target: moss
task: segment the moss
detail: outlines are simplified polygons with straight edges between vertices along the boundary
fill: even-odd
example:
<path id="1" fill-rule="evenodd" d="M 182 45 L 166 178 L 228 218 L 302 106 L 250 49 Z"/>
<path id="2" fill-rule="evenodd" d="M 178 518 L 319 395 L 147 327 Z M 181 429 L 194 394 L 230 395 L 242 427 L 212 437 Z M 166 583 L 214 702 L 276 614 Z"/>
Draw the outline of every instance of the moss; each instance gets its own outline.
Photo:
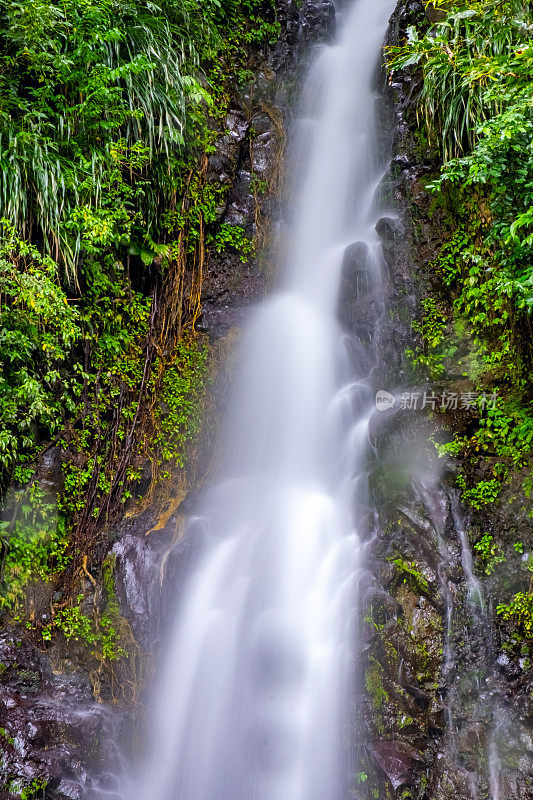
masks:
<path id="1" fill-rule="evenodd" d="M 371 656 L 369 665 L 365 671 L 365 686 L 371 697 L 373 706 L 376 710 L 381 708 L 384 702 L 389 700 L 389 696 L 383 685 L 383 668 L 375 658 Z"/>
<path id="2" fill-rule="evenodd" d="M 397 623 L 406 633 L 402 640 L 406 648 L 405 657 L 408 661 L 411 670 L 419 683 L 429 690 L 438 685 L 443 656 L 443 641 L 444 635 L 442 618 L 433 606 L 423 598 L 417 597 L 409 586 L 405 584 L 398 591 L 398 599 L 402 606 L 403 616 Z"/>
<path id="3" fill-rule="evenodd" d="M 8 744 L 12 745 L 14 744 L 14 740 L 7 732 L 4 727 L 0 727 L 0 737 L 2 737 Z"/>
<path id="4" fill-rule="evenodd" d="M 392 564 L 394 564 L 404 584 L 407 584 L 416 594 L 426 596 L 430 595 L 430 588 L 427 580 L 417 567 L 415 562 L 408 562 L 401 556 L 389 559 Z"/>

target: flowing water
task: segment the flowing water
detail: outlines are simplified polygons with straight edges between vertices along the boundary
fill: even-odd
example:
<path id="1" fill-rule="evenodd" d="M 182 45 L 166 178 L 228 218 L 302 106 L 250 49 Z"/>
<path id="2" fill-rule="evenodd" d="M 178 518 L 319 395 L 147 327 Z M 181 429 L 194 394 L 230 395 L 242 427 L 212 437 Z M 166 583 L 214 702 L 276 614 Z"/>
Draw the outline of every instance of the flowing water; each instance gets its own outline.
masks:
<path id="1" fill-rule="evenodd" d="M 167 651 L 153 727 L 153 745 L 135 796 L 152 800 L 336 800 L 347 796 L 353 769 L 347 710 L 353 701 L 357 658 L 357 585 L 362 566 L 360 552 L 369 518 L 365 466 L 368 455 L 368 424 L 374 405 L 369 379 L 374 363 L 371 337 L 349 337 L 338 322 L 338 297 L 345 248 L 358 241 L 365 252 L 361 286 L 379 317 L 382 262 L 380 243 L 374 229 L 379 215 L 373 199 L 386 165 L 377 152 L 374 77 L 394 0 L 356 0 L 338 11 L 338 39 L 318 52 L 305 85 L 297 140 L 290 243 L 279 269 L 278 290 L 255 311 L 246 335 L 226 439 L 224 465 L 217 481 L 206 492 L 185 534 L 195 540 L 198 550 Z"/>

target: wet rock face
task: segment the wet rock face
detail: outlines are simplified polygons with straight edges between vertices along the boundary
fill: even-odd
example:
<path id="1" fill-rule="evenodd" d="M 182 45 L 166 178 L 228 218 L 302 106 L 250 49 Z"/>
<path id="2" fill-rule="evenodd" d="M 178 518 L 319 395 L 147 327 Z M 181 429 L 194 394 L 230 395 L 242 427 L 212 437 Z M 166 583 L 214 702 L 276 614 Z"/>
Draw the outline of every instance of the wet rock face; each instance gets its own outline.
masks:
<path id="1" fill-rule="evenodd" d="M 132 738 L 132 714 L 138 727 L 138 711 L 127 706 L 127 696 L 122 697 L 119 667 L 113 678 L 110 672 L 116 665 L 108 665 L 101 674 L 94 674 L 95 665 L 85 645 L 77 646 L 72 642 L 54 645 L 50 653 L 40 651 L 23 638 L 23 631 L 7 629 L 0 636 L 0 800 L 18 800 L 20 787 L 46 787 L 46 800 L 99 800 L 103 796 L 113 800 L 119 800 L 123 752 L 121 747 Z M 176 600 L 176 587 L 184 584 L 187 573 L 190 543 L 179 539 L 183 513 L 190 513 L 195 501 L 176 503 L 174 512 L 158 518 L 151 509 L 137 516 L 123 520 L 111 534 L 114 541 L 108 556 L 113 564 L 114 588 L 124 616 L 132 630 L 128 661 L 136 660 L 138 672 L 128 671 L 127 680 L 141 680 L 143 672 L 150 672 L 149 655 L 155 653 L 165 639 L 165 621 Z M 115 680 L 118 700 L 126 700 L 120 706 L 95 701 L 95 688 L 107 696 L 109 692 L 108 682 Z M 140 684 L 137 688 L 131 687 L 133 696 L 143 688 Z"/>
<path id="2" fill-rule="evenodd" d="M 172 514 L 164 513 L 159 519 L 149 510 L 134 518 L 124 520 L 116 529 L 116 540 L 110 552 L 115 559 L 115 587 L 124 615 L 130 624 L 135 641 L 145 655 L 150 657 L 165 641 L 165 624 L 173 622 L 173 609 L 178 602 L 179 589 L 185 585 L 189 569 L 189 559 L 195 544 L 194 536 L 181 537 L 186 518 L 197 510 L 198 494 L 191 490 L 180 503 L 171 503 L 175 510 Z"/>
<path id="3" fill-rule="evenodd" d="M 411 479 L 401 486 L 393 481 L 380 483 L 379 530 L 375 541 L 374 580 L 375 590 L 365 612 L 365 645 L 362 664 L 363 682 L 361 767 L 369 777 L 359 796 L 370 799 L 375 796 L 429 800 L 471 800 L 475 788 L 479 797 L 504 797 L 508 800 L 526 800 L 533 790 L 531 767 L 533 760 L 533 738 L 530 725 L 508 702 L 506 690 L 494 660 L 494 625 L 470 587 L 465 571 L 464 551 L 461 545 L 462 518 L 454 490 L 447 486 L 446 475 L 430 469 L 423 478 L 411 468 Z M 402 444 L 398 438 L 393 446 L 401 451 Z M 406 423 L 405 443 L 411 434 Z"/>
<path id="4" fill-rule="evenodd" d="M 335 8 L 331 1 L 307 0 L 300 9 L 296 3 L 283 0 L 278 5 L 278 19 L 282 26 L 282 36 L 275 46 L 263 54 L 255 68 L 255 77 L 251 84 L 235 95 L 233 107 L 226 117 L 224 131 L 215 144 L 215 152 L 209 157 L 207 175 L 210 184 L 226 189 L 216 215 L 218 225 L 232 226 L 256 245 L 256 252 L 244 253 L 229 244 L 220 253 L 213 249 L 208 255 L 202 288 L 203 314 L 197 326 L 200 331 L 210 333 L 212 340 L 224 336 L 231 326 L 240 324 L 247 308 L 261 296 L 269 276 L 266 269 L 267 256 L 261 252 L 270 228 L 279 221 L 277 194 L 284 155 L 286 118 L 291 114 L 290 96 L 296 83 L 300 60 L 311 45 L 324 41 L 333 34 L 335 27 Z"/>
<path id="5" fill-rule="evenodd" d="M 338 305 L 338 317 L 343 326 L 364 341 L 370 342 L 374 331 L 376 318 L 380 316 L 382 300 L 380 291 L 373 280 L 373 267 L 369 246 L 362 242 L 355 242 L 347 247 L 342 263 Z"/>
<path id="6" fill-rule="evenodd" d="M 255 233 L 254 226 L 255 197 L 251 189 L 250 132 L 250 121 L 243 108 L 234 108 L 228 114 L 225 121 L 225 132 L 217 139 L 215 152 L 209 157 L 207 176 L 209 182 L 215 186 L 227 189 L 223 200 L 217 210 L 217 224 L 234 226 L 252 240 Z M 208 330 L 212 311 L 229 304 L 236 306 L 248 303 L 258 294 L 261 284 L 261 276 L 255 257 L 246 258 L 233 247 L 229 247 L 220 253 L 213 252 L 209 254 L 202 290 L 204 314 L 199 326 L 199 330 Z"/>
<path id="7" fill-rule="evenodd" d="M 263 86 L 241 100 L 242 105 L 231 110 L 225 119 L 226 132 L 217 140 L 215 153 L 210 156 L 208 166 L 208 181 L 215 186 L 225 188 L 224 198 L 217 210 L 217 223 L 228 231 L 234 227 L 237 241 L 244 236 L 250 243 L 260 247 L 270 211 L 269 193 L 280 168 L 284 137 L 280 111 L 273 106 L 277 74 L 269 70 L 263 77 Z M 215 247 L 208 255 L 202 290 L 202 302 L 203 314 L 198 325 L 198 330 L 211 332 L 213 338 L 224 335 L 230 327 L 240 321 L 244 309 L 259 297 L 263 290 L 265 280 L 264 269 L 257 252 L 243 252 L 229 243 L 218 252 Z M 261 110 L 263 106 L 269 108 L 270 114 Z"/>
<path id="8" fill-rule="evenodd" d="M 161 564 L 163 555 L 169 544 L 169 536 L 162 532 L 146 535 L 148 531 L 143 531 L 143 535 L 128 532 L 121 536 L 113 546 L 111 552 L 116 559 L 116 570 L 115 587 L 122 607 L 132 628 L 133 635 L 138 645 L 146 652 L 153 646 L 158 630 L 157 624 L 161 611 L 160 602 Z"/>
<path id="9" fill-rule="evenodd" d="M 401 250 L 401 244 L 405 233 L 403 224 L 399 218 L 386 217 L 382 217 L 376 225 L 375 229 L 382 242 L 383 253 L 387 264 L 390 270 L 394 269 L 398 251 Z"/>
<path id="10" fill-rule="evenodd" d="M 302 31 L 304 39 L 309 43 L 323 42 L 333 35 L 335 28 L 335 8 L 333 3 L 327 0 L 322 2 L 316 2 L 316 0 L 308 0 L 304 4 L 302 11 L 303 19 Z"/>
<path id="11" fill-rule="evenodd" d="M 238 164 L 242 146 L 248 130 L 248 122 L 244 113 L 238 109 L 233 109 L 227 114 L 225 122 L 226 131 L 217 140 L 216 150 L 208 159 L 207 177 L 209 182 L 232 185 Z"/>
<path id="12" fill-rule="evenodd" d="M 36 789 L 47 786 L 46 797 L 52 800 L 65 800 L 85 797 L 90 790 L 98 788 L 102 780 L 110 789 L 117 788 L 111 775 L 116 768 L 117 754 L 112 743 L 118 719 L 104 706 L 95 705 L 91 684 L 87 677 L 79 674 L 59 675 L 53 673 L 45 656 L 27 643 L 22 641 L 17 631 L 5 630 L 0 636 L 0 668 L 2 675 L 0 686 L 0 755 L 2 766 L 0 777 L 0 799 L 9 800 L 20 798 L 20 789 L 32 784 Z"/>
<path id="13" fill-rule="evenodd" d="M 38 474 L 38 479 L 46 494 L 57 497 L 63 486 L 64 478 L 62 470 L 62 454 L 60 446 L 53 446 L 44 452 Z"/>
<path id="14" fill-rule="evenodd" d="M 370 283 L 367 265 L 369 254 L 369 249 L 367 244 L 363 242 L 355 242 L 347 247 L 344 255 L 341 269 L 340 302 L 345 308 L 349 307 L 363 295 L 367 293 L 370 287 Z"/>
<path id="15" fill-rule="evenodd" d="M 375 545 L 374 575 L 376 591 L 368 603 L 365 615 L 367 642 L 361 667 L 364 685 L 362 726 L 365 743 L 361 756 L 362 769 L 370 776 L 362 797 L 387 796 L 419 798 L 427 796 L 418 790 L 423 775 L 431 771 L 438 760 L 438 742 L 446 727 L 445 681 L 443 677 L 446 632 L 444 621 L 448 587 L 443 568 L 450 553 L 442 544 L 446 532 L 453 552 L 455 543 L 450 530 L 449 500 L 430 483 L 416 483 L 411 480 L 402 486 L 395 481 L 383 482 L 380 489 L 380 530 Z M 398 450 L 402 444 L 397 441 L 394 446 Z M 404 469 L 410 459 L 404 458 Z"/>
<path id="16" fill-rule="evenodd" d="M 400 741 L 389 741 L 371 743 L 368 748 L 372 758 L 378 768 L 389 780 L 393 788 L 396 789 L 409 783 L 412 775 L 414 763 L 421 762 L 420 754 L 417 751 Z"/>
<path id="17" fill-rule="evenodd" d="M 399 408 L 400 392 L 423 391 L 429 387 L 409 385 L 413 378 L 406 369 L 405 350 L 413 347 L 411 321 L 420 316 L 421 301 L 433 279 L 431 266 L 440 249 L 444 219 L 442 209 L 430 210 L 431 200 L 424 188 L 424 180 L 438 168 L 437 156 L 416 139 L 415 101 L 420 87 L 415 71 L 395 76 L 388 92 L 396 113 L 394 152 L 389 175 L 383 180 L 385 207 L 397 212 L 382 218 L 376 227 L 388 267 L 387 314 L 376 344 L 380 376 L 397 398 L 395 409 L 371 419 L 370 436 L 377 455 L 369 483 L 377 512 L 372 582 L 363 622 L 359 768 L 368 778 L 357 787 L 357 796 L 369 800 L 376 797 L 417 800 L 470 800 L 474 797 L 522 800 L 533 797 L 533 732 L 530 693 L 533 680 L 527 658 L 517 659 L 486 598 L 501 596 L 501 582 L 519 585 L 517 557 L 512 555 L 512 541 L 531 541 L 531 522 L 527 523 L 513 496 L 506 497 L 501 509 L 491 508 L 486 515 L 461 509 L 453 483 L 459 464 L 437 459 L 430 441 L 438 430 L 440 418 Z M 496 576 L 484 577 L 472 556 L 469 532 L 489 531 L 509 562 Z M 415 16 L 425 14 L 422 2 L 400 3 L 391 23 L 388 44 L 398 43 Z M 350 265 L 356 275 L 366 255 L 355 247 L 347 254 L 343 276 L 348 318 L 358 301 L 349 279 Z M 482 604 L 473 580 L 477 580 L 486 601 Z M 460 426 L 461 420 L 447 418 L 446 423 Z"/>

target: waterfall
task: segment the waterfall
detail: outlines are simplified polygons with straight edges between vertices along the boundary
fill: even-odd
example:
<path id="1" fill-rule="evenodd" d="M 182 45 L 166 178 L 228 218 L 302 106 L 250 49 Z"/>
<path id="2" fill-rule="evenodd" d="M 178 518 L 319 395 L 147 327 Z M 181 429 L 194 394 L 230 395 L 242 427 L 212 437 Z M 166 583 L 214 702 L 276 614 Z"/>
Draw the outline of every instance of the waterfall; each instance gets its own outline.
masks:
<path id="1" fill-rule="evenodd" d="M 368 323 L 359 337 L 346 333 L 339 310 L 339 287 L 349 269 L 370 316 L 378 319 L 382 309 L 382 255 L 375 227 L 380 212 L 373 199 L 387 165 L 377 146 L 375 73 L 394 0 L 356 0 L 338 11 L 338 39 L 318 51 L 303 91 L 302 111 L 294 144 L 291 234 L 279 271 L 277 290 L 254 311 L 244 338 L 239 373 L 225 435 L 223 467 L 213 484 L 205 491 L 185 534 L 195 542 L 195 557 L 164 658 L 153 717 L 152 745 L 136 788 L 127 795 L 149 800 L 335 800 L 347 796 L 354 772 L 349 711 L 355 696 L 357 649 L 357 584 L 362 571 L 361 547 L 369 522 L 366 476 L 369 418 L 375 407 L 370 378 L 375 359 Z"/>

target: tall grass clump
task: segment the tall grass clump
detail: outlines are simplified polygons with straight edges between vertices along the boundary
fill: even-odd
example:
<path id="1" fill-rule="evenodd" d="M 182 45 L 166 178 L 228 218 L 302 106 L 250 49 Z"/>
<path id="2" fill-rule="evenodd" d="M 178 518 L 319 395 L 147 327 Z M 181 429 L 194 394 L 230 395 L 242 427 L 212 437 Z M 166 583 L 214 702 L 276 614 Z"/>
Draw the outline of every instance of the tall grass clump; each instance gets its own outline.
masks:
<path id="1" fill-rule="evenodd" d="M 504 110 L 510 101 L 518 101 L 525 90 L 531 96 L 531 71 L 533 54 L 530 49 L 533 30 L 533 19 L 530 5 L 519 0 L 506 0 L 502 3 L 491 0 L 469 0 L 461 3 L 442 2 L 435 4 L 443 17 L 422 34 L 415 26 L 408 27 L 406 43 L 390 49 L 389 67 L 394 71 L 415 65 L 421 68 L 423 76 L 422 90 L 418 99 L 418 112 L 431 135 L 439 139 L 445 160 L 459 156 L 471 150 L 478 140 L 481 126 Z"/>
<path id="2" fill-rule="evenodd" d="M 531 257 L 533 242 L 533 45 L 533 10 L 530 4 L 514 0 L 470 0 L 454 5 L 442 4 L 443 18 L 422 33 L 413 26 L 408 29 L 407 40 L 398 47 L 391 48 L 389 64 L 392 71 L 417 66 L 423 78 L 417 106 L 418 119 L 441 148 L 443 163 L 440 175 L 428 188 L 461 196 L 462 203 L 474 202 L 477 206 L 470 215 L 470 221 L 477 214 L 483 240 L 492 264 L 485 265 L 496 281 L 492 290 L 511 301 L 509 313 L 513 323 L 523 321 L 533 308 L 533 269 Z M 522 333 L 527 337 L 530 331 L 528 322 Z"/>
<path id="3" fill-rule="evenodd" d="M 87 220 L 102 230 L 102 238 L 119 238 L 119 221 L 135 220 L 148 230 L 154 217 L 161 186 L 144 180 L 142 194 L 133 190 L 135 182 L 145 177 L 148 165 L 167 159 L 171 151 L 184 146 L 188 109 L 205 96 L 198 79 L 199 54 L 214 43 L 217 31 L 195 1 L 185 0 L 169 5 L 123 0 L 65 0 L 62 4 L 30 0 L 5 1 L 1 3 L 0 136 L 0 216 L 9 220 L 24 238 L 31 239 L 59 261 L 71 279 L 75 278 Z M 85 223 L 80 224 L 80 209 L 84 209 Z M 165 170 L 154 170 L 160 181 Z"/>

